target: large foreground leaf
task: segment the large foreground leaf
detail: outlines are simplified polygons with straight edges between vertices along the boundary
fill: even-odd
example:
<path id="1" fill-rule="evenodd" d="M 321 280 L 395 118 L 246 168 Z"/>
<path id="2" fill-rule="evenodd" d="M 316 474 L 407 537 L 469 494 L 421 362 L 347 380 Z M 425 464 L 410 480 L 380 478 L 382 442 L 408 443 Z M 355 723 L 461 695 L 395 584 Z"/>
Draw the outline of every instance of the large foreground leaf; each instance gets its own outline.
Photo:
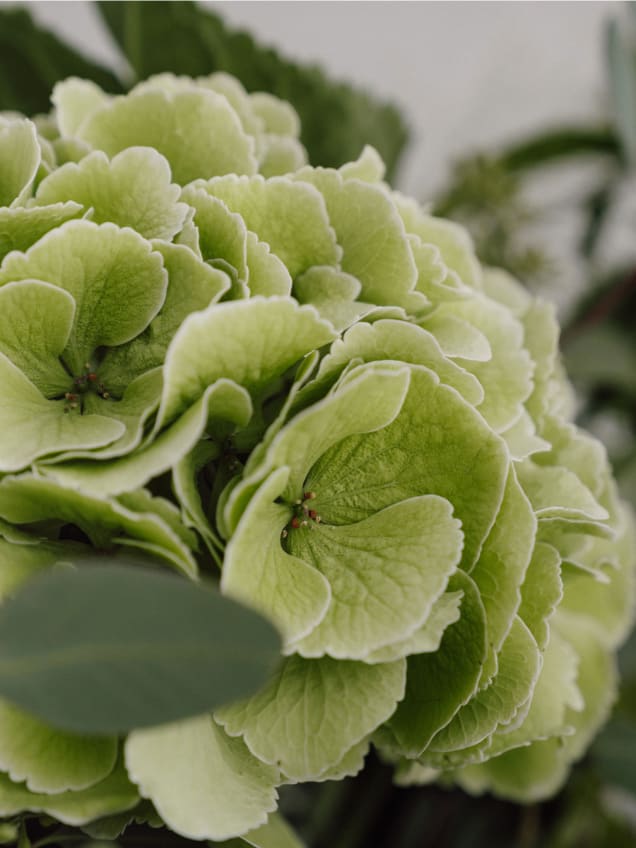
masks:
<path id="1" fill-rule="evenodd" d="M 249 695 L 265 682 L 280 649 L 273 627 L 252 613 L 207 588 L 132 564 L 125 566 L 88 566 L 75 570 L 54 570 L 34 580 L 0 608 L 0 693 L 49 723 L 73 731 L 99 733 L 122 732 L 133 728 L 158 724 L 202 713 L 228 701 Z"/>

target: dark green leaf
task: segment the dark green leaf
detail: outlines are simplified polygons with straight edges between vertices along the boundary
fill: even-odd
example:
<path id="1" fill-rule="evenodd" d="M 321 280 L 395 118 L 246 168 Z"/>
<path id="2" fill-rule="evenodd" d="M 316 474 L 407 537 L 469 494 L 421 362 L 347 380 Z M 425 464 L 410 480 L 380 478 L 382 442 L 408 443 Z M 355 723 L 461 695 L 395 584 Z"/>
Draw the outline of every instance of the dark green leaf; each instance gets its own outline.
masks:
<path id="1" fill-rule="evenodd" d="M 604 781 L 621 787 L 636 794 L 636 722 L 617 714 L 601 733 L 593 746 L 592 753 L 599 772 Z"/>
<path id="2" fill-rule="evenodd" d="M 121 83 L 111 72 L 84 57 L 62 42 L 50 32 L 36 25 L 27 11 L 20 9 L 1 9 L 0 14 L 0 109 L 18 111 L 29 115 L 49 111 L 51 90 L 56 82 L 73 75 L 93 80 L 106 90 L 113 92 L 122 91 Z"/>
<path id="3" fill-rule="evenodd" d="M 85 733 L 113 733 L 166 722 L 212 710 L 222 703 L 247 696 L 264 683 L 279 656 L 279 640 L 272 626 L 253 613 L 204 586 L 132 563 L 124 567 L 87 565 L 76 570 L 56 569 L 29 583 L 0 608 L 0 693 L 54 726 Z"/>
<path id="4" fill-rule="evenodd" d="M 221 70 L 235 75 L 249 91 L 264 90 L 290 101 L 300 115 L 302 126 L 302 139 L 313 165 L 337 166 L 356 158 L 367 143 L 376 147 L 385 161 L 389 179 L 407 140 L 407 129 L 397 109 L 347 85 L 331 83 L 318 67 L 301 67 L 256 44 L 247 33 L 227 29 L 219 17 L 192 2 L 98 2 L 102 16 L 140 79 L 162 71 L 198 76 Z"/>
<path id="5" fill-rule="evenodd" d="M 564 127 L 549 131 L 509 148 L 500 154 L 497 161 L 503 168 L 513 171 L 519 171 L 542 166 L 557 160 L 574 156 L 606 154 L 616 156 L 619 149 L 618 141 L 612 129 L 603 127 Z"/>
<path id="6" fill-rule="evenodd" d="M 580 243 L 580 250 L 584 257 L 588 259 L 593 255 L 602 234 L 617 191 L 618 180 L 613 178 L 603 184 L 593 191 L 584 202 L 584 213 L 586 217 L 586 223 Z"/>
<path id="7" fill-rule="evenodd" d="M 618 389 L 631 397 L 636 397 L 636 350 L 629 335 L 608 323 L 602 323 L 583 328 L 577 333 L 568 337 L 564 346 L 564 359 L 569 376 L 576 381 L 580 381 L 588 386 L 600 384 Z"/>

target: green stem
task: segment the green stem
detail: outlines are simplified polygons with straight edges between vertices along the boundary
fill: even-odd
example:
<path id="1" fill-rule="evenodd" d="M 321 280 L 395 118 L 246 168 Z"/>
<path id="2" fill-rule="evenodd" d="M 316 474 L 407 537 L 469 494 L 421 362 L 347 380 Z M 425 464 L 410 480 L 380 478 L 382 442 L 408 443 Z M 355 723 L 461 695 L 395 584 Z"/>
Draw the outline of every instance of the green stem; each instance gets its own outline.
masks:
<path id="1" fill-rule="evenodd" d="M 540 833 L 540 808 L 537 804 L 521 808 L 521 817 L 518 834 L 517 844 L 519 848 L 536 848 Z"/>
<path id="2" fill-rule="evenodd" d="M 613 130 L 609 127 L 588 128 L 584 127 L 564 127 L 543 133 L 523 142 L 511 146 L 492 158 L 493 166 L 510 174 L 518 174 L 547 165 L 564 158 L 588 155 L 599 155 L 610 156 L 622 166 L 622 155 L 619 141 Z M 435 204 L 434 214 L 443 217 L 450 216 L 457 204 L 457 185 L 453 185 L 451 189 L 439 198 Z"/>
<path id="3" fill-rule="evenodd" d="M 517 171 L 545 165 L 553 160 L 572 156 L 596 154 L 603 154 L 620 157 L 620 142 L 610 127 L 588 128 L 565 127 L 535 137 L 518 145 L 512 146 L 498 157 L 499 163 L 508 170 Z"/>

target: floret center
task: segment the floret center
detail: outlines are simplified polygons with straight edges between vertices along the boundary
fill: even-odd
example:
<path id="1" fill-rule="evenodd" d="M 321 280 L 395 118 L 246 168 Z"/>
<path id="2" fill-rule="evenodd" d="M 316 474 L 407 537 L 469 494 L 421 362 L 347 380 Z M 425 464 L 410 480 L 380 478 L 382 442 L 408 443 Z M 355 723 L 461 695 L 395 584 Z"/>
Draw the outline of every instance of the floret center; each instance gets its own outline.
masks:
<path id="1" fill-rule="evenodd" d="M 96 395 L 104 399 L 109 399 L 111 396 L 100 377 L 95 367 L 89 362 L 84 364 L 82 372 L 73 378 L 71 388 L 63 395 L 66 402 L 64 410 L 66 412 L 78 411 L 83 413 L 83 397 L 89 393 Z"/>
<path id="2" fill-rule="evenodd" d="M 289 504 L 292 512 L 292 517 L 281 533 L 281 537 L 284 539 L 288 537 L 290 531 L 292 531 L 312 526 L 321 522 L 321 518 L 317 511 L 311 507 L 311 503 L 316 497 L 316 493 L 312 491 L 306 491 L 302 497 Z"/>

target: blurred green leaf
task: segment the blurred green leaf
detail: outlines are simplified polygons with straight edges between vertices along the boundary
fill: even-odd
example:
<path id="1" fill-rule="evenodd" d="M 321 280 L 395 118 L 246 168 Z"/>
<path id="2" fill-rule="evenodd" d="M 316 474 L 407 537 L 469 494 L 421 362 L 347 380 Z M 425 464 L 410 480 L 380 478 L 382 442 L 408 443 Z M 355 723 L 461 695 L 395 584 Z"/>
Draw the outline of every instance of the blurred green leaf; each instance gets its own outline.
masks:
<path id="1" fill-rule="evenodd" d="M 403 118 L 397 109 L 345 84 L 330 82 L 319 67 L 297 65 L 278 55 L 274 50 L 261 47 L 245 32 L 230 30 L 215 14 L 188 0 L 173 2 L 131 2 L 98 2 L 100 12 L 139 78 L 143 79 L 152 74 L 165 71 L 196 76 L 222 70 L 235 75 L 249 91 L 266 91 L 290 101 L 300 116 L 302 127 L 301 139 L 306 146 L 312 164 L 336 167 L 357 157 L 366 143 L 375 146 L 386 163 L 388 179 L 393 175 L 400 155 L 407 141 L 408 133 Z"/>
<path id="2" fill-rule="evenodd" d="M 605 783 L 616 785 L 636 795 L 636 715 L 633 720 L 621 714 L 616 714 L 597 738 L 592 749 L 592 755 L 598 771 Z"/>
<path id="3" fill-rule="evenodd" d="M 551 826 L 548 832 L 544 834 L 533 844 L 531 848 L 634 848 L 634 833 L 628 822 L 614 812 L 605 800 L 606 790 L 595 771 L 588 767 L 580 767 L 572 776 L 564 793 L 553 808 Z"/>
<path id="4" fill-rule="evenodd" d="M 614 19 L 608 23 L 606 42 L 606 48 L 611 87 L 615 109 L 617 127 L 625 157 L 632 166 L 636 165 L 636 49 L 620 29 L 618 20 Z"/>
<path id="5" fill-rule="evenodd" d="M 605 154 L 616 155 L 619 149 L 617 137 L 610 127 L 563 127 L 546 132 L 515 145 L 502 152 L 497 160 L 502 168 L 512 171 L 521 171 L 544 166 L 560 159 L 576 156 Z"/>
<path id="6" fill-rule="evenodd" d="M 53 569 L 29 583 L 0 607 L 0 693 L 52 725 L 83 733 L 118 733 L 137 727 L 154 725 L 210 711 L 221 704 L 252 694 L 266 680 L 279 657 L 280 642 L 272 626 L 256 614 L 219 595 L 215 590 L 163 572 L 146 569 L 134 562 L 124 567 L 87 565 L 78 569 Z"/>
<path id="7" fill-rule="evenodd" d="M 621 464 L 616 473 L 619 486 L 622 496 L 628 499 L 636 508 L 636 447 L 635 451 L 628 460 Z M 633 668 L 634 688 L 636 691 L 636 640 L 634 640 L 634 661 Z M 636 702 L 636 694 L 635 696 L 635 704 Z"/>
<path id="8" fill-rule="evenodd" d="M 583 212 L 586 218 L 586 222 L 583 235 L 580 241 L 580 251 L 585 258 L 589 259 L 593 254 L 604 230 L 608 215 L 613 203 L 618 184 L 618 178 L 614 177 L 608 180 L 591 192 L 584 202 Z"/>
<path id="9" fill-rule="evenodd" d="M 563 351 L 566 368 L 569 375 L 574 381 L 579 381 L 588 385 L 601 384 L 615 388 L 631 396 L 636 396 L 636 349 L 630 337 L 611 325 L 603 323 L 587 328 L 583 327 L 575 334 L 568 337 Z"/>
<path id="10" fill-rule="evenodd" d="M 121 83 L 111 72 L 76 52 L 50 32 L 36 25 L 27 11 L 23 9 L 0 9 L 0 109 L 17 111 L 30 115 L 40 112 L 47 112 L 50 107 L 49 99 L 52 88 L 57 81 L 73 75 L 93 80 L 106 90 L 112 92 L 122 92 Z"/>
<path id="11" fill-rule="evenodd" d="M 619 144 L 615 134 L 610 126 L 584 127 L 562 127 L 547 131 L 513 146 L 502 152 L 498 160 L 502 166 L 512 171 L 522 171 L 551 164 L 556 160 L 578 156 L 597 155 L 601 154 L 616 155 L 619 150 Z"/>

